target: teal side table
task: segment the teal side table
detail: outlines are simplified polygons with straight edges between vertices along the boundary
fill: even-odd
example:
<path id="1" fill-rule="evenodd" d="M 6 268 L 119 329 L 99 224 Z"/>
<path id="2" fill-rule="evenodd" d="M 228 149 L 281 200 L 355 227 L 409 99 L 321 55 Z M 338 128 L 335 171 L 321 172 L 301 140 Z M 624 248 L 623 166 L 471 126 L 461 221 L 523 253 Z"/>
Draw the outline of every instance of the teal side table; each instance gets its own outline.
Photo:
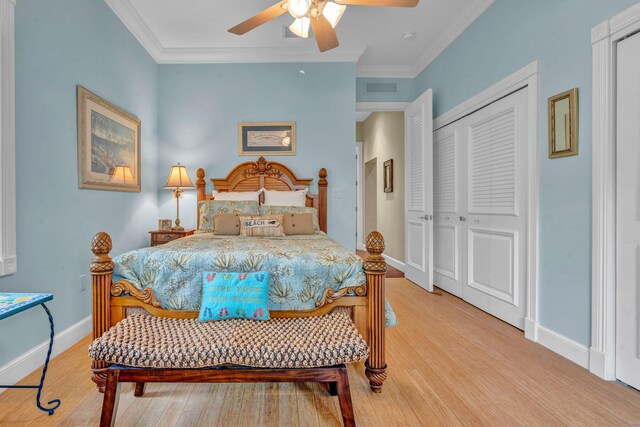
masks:
<path id="1" fill-rule="evenodd" d="M 50 337 L 48 350 L 41 376 L 39 385 L 0 385 L 0 388 L 7 388 L 28 389 L 33 388 L 38 390 L 36 398 L 37 407 L 41 410 L 47 412 L 52 415 L 61 403 L 58 398 L 48 402 L 49 409 L 41 405 L 40 399 L 51 354 L 54 335 L 54 322 L 51 314 L 45 303 L 53 299 L 53 295 L 46 293 L 0 293 L 0 320 L 4 319 L 39 305 L 43 307 L 48 317 L 50 325 Z"/>

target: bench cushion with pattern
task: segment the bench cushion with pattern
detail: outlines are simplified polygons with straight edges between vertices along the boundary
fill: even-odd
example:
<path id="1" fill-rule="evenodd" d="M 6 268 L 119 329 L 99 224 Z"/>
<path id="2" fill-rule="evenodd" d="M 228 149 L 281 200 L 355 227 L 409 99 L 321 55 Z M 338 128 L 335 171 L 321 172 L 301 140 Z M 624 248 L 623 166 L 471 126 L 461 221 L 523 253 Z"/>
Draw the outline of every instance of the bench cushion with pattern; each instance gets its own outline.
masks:
<path id="1" fill-rule="evenodd" d="M 351 320 L 349 307 L 338 307 L 331 312 L 321 317 L 293 318 L 279 318 L 262 321 L 242 319 L 232 319 L 202 323 L 196 319 L 184 319 L 164 318 L 140 314 L 134 314 L 122 320 L 90 345 L 89 356 L 93 359 L 127 366 L 172 369 L 202 368 L 225 365 L 232 365 L 265 368 L 307 368 L 331 366 L 364 360 L 368 355 L 368 346 Z"/>

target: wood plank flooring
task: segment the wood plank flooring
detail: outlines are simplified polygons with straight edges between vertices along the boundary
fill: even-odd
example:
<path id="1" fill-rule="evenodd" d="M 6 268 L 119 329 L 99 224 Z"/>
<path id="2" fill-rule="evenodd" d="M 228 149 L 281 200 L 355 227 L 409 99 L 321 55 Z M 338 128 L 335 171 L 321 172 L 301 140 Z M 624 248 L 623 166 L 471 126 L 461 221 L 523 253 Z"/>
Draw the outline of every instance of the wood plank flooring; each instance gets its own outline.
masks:
<path id="1" fill-rule="evenodd" d="M 597 426 L 640 425 L 640 393 L 621 384 L 602 381 L 585 370 L 539 345 L 526 340 L 521 332 L 448 294 L 430 294 L 404 279 L 389 279 L 388 297 L 399 318 L 399 325 L 387 331 L 389 376 L 381 395 L 375 395 L 369 391 L 361 363 L 348 368 L 357 423 L 361 426 L 470 425 L 510 426 L 527 425 L 592 425 Z M 117 426 L 339 426 L 340 422 L 338 402 L 316 384 L 223 384 L 213 385 L 149 384 L 144 398 L 134 398 L 132 385 L 123 386 L 117 420 Z M 102 398 L 89 379 L 88 338 L 54 359 L 51 365 L 43 399 L 61 398 L 63 404 L 52 417 L 34 408 L 35 393 L 30 390 L 9 390 L 0 395 L 0 426 L 97 426 Z M 35 371 L 23 383 L 36 383 L 39 373 Z"/>

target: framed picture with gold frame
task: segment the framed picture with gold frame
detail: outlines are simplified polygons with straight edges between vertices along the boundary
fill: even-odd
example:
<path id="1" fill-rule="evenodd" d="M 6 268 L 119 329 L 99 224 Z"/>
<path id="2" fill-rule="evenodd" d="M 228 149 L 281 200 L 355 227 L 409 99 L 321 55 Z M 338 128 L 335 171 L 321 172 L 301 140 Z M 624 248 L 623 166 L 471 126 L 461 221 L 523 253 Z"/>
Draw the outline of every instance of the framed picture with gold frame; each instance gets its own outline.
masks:
<path id="1" fill-rule="evenodd" d="M 79 188 L 133 192 L 140 192 L 141 184 L 140 172 L 141 168 L 140 152 L 141 148 L 141 123 L 139 119 L 81 86 L 77 85 L 78 157 L 78 170 Z"/>
<path id="2" fill-rule="evenodd" d="M 567 91 L 554 96 L 548 99 L 549 157 L 554 158 L 578 155 L 578 131 L 579 127 L 578 106 L 578 87 Z"/>
<path id="3" fill-rule="evenodd" d="M 383 165 L 384 183 L 384 193 L 393 193 L 393 159 L 388 159 L 390 160 L 385 161 Z"/>
<path id="4" fill-rule="evenodd" d="M 238 124 L 238 151 L 240 156 L 261 156 L 265 155 L 274 156 L 292 156 L 296 155 L 296 122 L 242 122 Z"/>

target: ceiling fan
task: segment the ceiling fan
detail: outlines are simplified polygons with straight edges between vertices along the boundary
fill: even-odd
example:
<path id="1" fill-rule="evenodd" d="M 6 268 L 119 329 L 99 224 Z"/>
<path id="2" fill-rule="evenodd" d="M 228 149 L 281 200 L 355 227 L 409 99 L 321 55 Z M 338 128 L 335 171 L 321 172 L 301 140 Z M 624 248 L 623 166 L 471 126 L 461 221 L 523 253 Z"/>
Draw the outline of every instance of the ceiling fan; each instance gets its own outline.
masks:
<path id="1" fill-rule="evenodd" d="M 324 0 L 283 0 L 227 31 L 237 35 L 242 35 L 288 12 L 296 21 L 288 28 L 299 37 L 308 38 L 310 26 L 313 31 L 320 51 L 324 52 L 340 46 L 334 29 L 342 17 L 347 5 L 403 7 L 416 7 L 420 0 L 338 0 L 334 1 Z"/>

